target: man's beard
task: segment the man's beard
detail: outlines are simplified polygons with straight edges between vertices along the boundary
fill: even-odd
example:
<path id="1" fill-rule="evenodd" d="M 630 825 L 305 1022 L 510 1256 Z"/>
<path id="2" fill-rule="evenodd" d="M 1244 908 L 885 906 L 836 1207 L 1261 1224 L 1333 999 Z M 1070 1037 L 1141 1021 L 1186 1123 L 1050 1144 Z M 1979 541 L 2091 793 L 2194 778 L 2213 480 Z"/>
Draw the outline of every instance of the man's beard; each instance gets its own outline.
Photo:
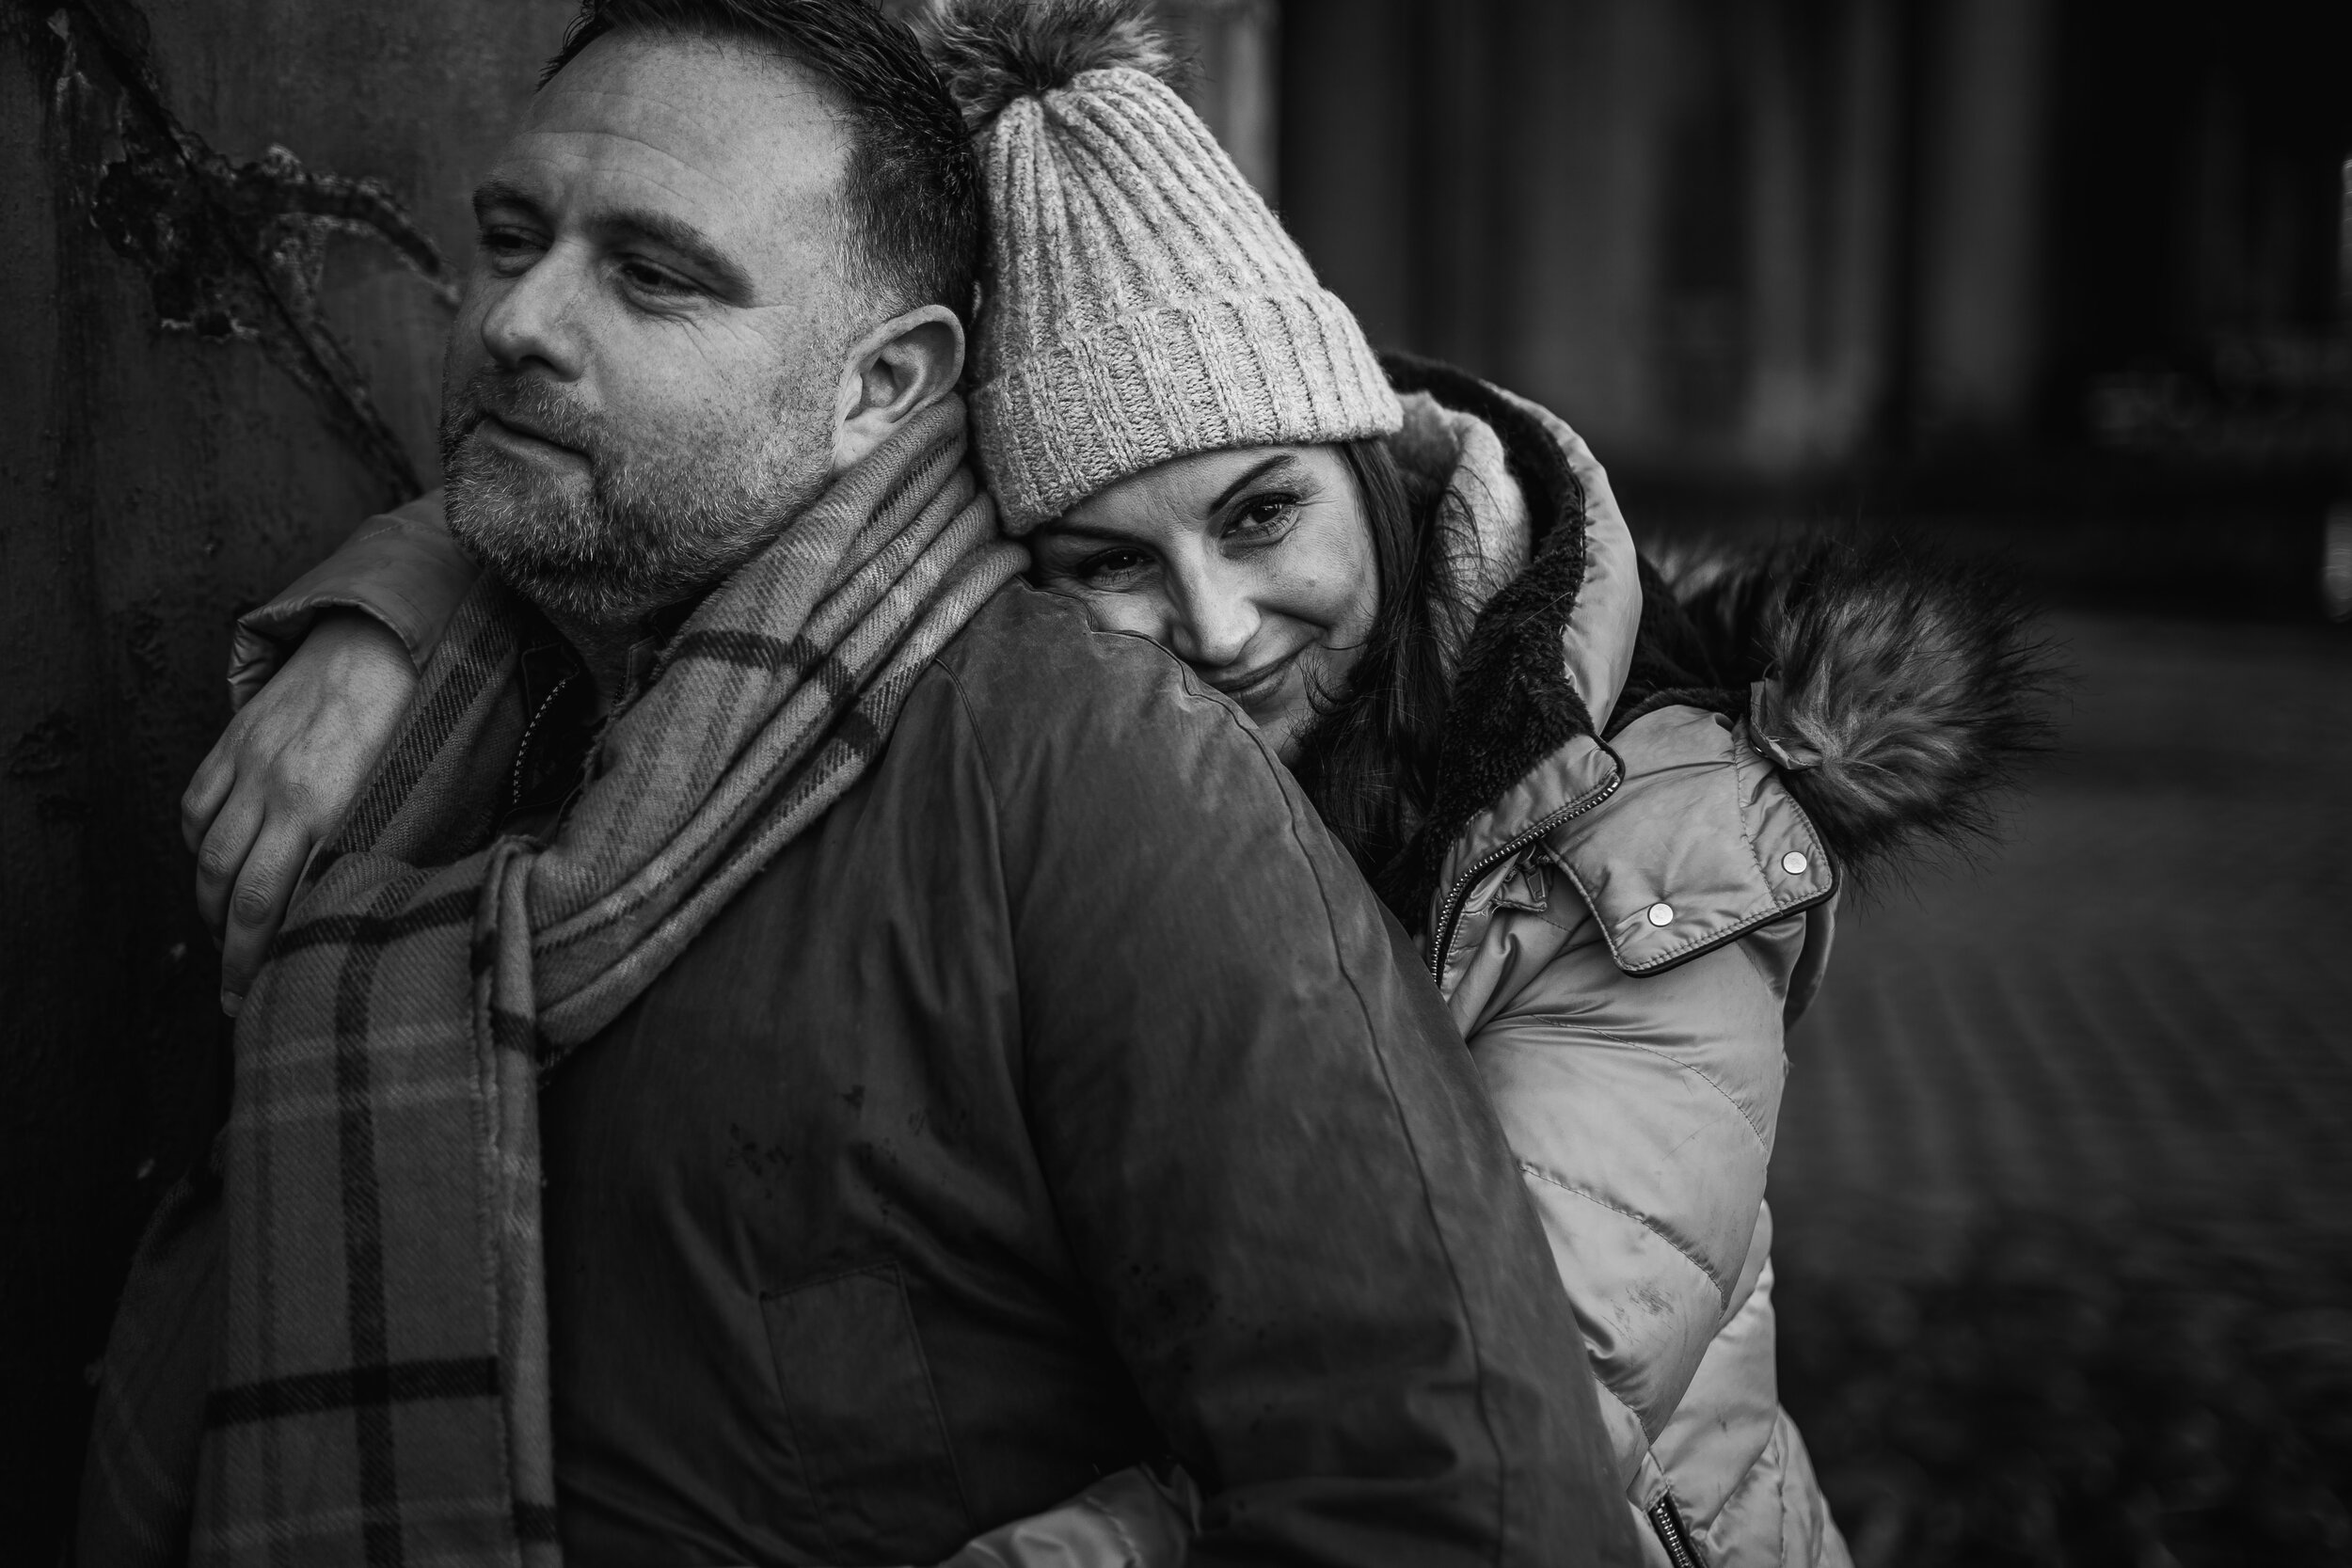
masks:
<path id="1" fill-rule="evenodd" d="M 477 562 L 544 610 L 588 625 L 617 629 L 691 596 L 733 571 L 777 533 L 824 486 L 826 456 L 818 410 L 796 408 L 783 398 L 733 430 L 697 429 L 688 439 L 661 444 L 621 438 L 548 380 L 484 368 L 445 396 L 440 438 L 448 523 L 453 536 Z M 588 490 L 561 484 L 532 464 L 470 436 L 488 414 L 503 416 L 585 457 Z"/>

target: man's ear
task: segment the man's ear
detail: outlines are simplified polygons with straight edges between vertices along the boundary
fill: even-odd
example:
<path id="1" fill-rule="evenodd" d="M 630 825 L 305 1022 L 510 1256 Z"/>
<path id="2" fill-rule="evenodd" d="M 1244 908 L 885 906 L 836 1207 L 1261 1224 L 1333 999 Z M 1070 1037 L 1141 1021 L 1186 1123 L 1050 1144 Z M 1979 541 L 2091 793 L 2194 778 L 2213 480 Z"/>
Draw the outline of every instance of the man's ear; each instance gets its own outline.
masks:
<path id="1" fill-rule="evenodd" d="M 837 390 L 830 471 L 839 473 L 873 450 L 914 415 L 955 390 L 962 371 L 965 349 L 964 328 L 952 310 L 930 304 L 896 317 L 876 327 L 850 349 Z"/>

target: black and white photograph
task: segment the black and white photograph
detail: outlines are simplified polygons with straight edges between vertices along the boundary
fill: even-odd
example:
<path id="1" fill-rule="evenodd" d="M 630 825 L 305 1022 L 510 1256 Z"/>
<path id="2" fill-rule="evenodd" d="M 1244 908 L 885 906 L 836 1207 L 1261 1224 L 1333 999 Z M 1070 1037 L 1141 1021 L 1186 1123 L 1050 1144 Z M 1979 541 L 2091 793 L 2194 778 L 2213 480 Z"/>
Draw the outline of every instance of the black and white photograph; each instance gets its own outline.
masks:
<path id="1" fill-rule="evenodd" d="M 2352 1568 L 2352 3 L 2296 0 L 0 0 L 0 1568 Z"/>

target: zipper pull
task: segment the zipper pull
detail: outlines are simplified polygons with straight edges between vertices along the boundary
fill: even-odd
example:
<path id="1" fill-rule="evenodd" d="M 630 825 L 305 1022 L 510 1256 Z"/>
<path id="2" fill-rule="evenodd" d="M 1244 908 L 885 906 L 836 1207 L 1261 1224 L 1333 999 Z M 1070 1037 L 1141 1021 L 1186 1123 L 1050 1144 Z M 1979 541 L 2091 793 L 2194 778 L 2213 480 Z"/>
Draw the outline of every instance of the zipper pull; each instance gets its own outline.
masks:
<path id="1" fill-rule="evenodd" d="M 1708 1568 L 1707 1560 L 1674 1504 L 1671 1495 L 1663 1495 L 1647 1512 L 1647 1516 L 1675 1568 Z"/>

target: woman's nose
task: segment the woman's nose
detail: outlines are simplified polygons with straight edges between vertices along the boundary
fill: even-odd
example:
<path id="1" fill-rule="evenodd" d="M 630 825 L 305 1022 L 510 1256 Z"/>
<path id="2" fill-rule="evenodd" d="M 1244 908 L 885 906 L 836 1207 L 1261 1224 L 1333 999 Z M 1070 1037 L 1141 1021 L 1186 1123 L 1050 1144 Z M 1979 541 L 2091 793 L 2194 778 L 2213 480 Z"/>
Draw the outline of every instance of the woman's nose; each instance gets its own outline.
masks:
<path id="1" fill-rule="evenodd" d="M 1219 568 L 1226 563 L 1197 563 L 1179 573 L 1174 605 L 1172 650 L 1188 663 L 1211 671 L 1228 668 L 1241 661 L 1261 623 L 1260 611 L 1239 574 Z"/>

